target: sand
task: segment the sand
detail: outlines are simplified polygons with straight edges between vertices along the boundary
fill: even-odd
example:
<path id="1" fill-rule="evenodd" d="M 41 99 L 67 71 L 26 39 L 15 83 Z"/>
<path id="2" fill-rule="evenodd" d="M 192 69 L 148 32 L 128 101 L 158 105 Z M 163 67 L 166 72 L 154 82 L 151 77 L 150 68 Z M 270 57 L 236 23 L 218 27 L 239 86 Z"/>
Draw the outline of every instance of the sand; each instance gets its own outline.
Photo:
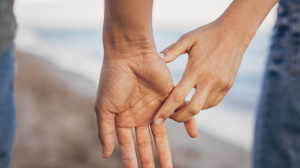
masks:
<path id="1" fill-rule="evenodd" d="M 96 120 L 93 108 L 95 98 L 96 90 L 92 82 L 80 76 L 60 70 L 57 66 L 39 57 L 28 54 L 17 52 L 18 70 L 15 87 L 18 113 L 17 111 L 18 126 L 17 134 L 13 151 L 12 168 L 115 168 L 119 168 L 123 167 L 120 151 L 117 146 L 112 156 L 107 159 L 101 158 L 101 151 L 102 149 L 97 137 L 97 131 Z M 182 125 L 170 120 L 167 122 L 168 132 L 174 167 L 177 168 L 250 168 L 250 156 L 249 152 L 224 142 L 209 135 L 199 130 L 199 134 L 197 138 L 193 139 L 189 138 Z M 156 163 L 156 167 L 160 167 L 158 163 L 157 156 L 155 156 Z"/>

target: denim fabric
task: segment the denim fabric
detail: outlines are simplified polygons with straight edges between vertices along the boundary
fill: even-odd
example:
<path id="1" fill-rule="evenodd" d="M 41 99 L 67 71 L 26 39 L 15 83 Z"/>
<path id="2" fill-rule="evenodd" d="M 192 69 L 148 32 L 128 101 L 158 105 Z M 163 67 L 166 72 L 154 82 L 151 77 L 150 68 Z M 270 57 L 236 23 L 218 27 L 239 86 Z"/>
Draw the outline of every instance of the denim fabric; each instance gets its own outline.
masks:
<path id="1" fill-rule="evenodd" d="M 300 168 L 300 0 L 284 0 L 279 2 L 277 21 L 274 29 L 270 51 L 268 60 L 266 70 L 262 93 L 257 115 L 253 153 L 253 168 Z"/>
<path id="2" fill-rule="evenodd" d="M 0 58 L 0 168 L 8 168 L 10 163 L 12 146 L 14 140 L 15 132 L 15 111 L 14 90 L 13 88 L 15 72 L 15 63 L 14 48 L 11 43 L 8 48 L 2 55 Z"/>

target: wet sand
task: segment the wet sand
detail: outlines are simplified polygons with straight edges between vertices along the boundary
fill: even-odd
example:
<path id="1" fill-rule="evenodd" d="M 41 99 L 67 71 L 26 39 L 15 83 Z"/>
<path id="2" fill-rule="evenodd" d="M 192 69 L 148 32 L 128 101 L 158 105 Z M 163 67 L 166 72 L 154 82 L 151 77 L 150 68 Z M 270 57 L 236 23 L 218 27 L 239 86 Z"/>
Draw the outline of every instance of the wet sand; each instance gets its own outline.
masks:
<path id="1" fill-rule="evenodd" d="M 92 82 L 80 76 L 60 70 L 57 66 L 47 61 L 33 55 L 17 52 L 18 70 L 15 87 L 18 113 L 17 115 L 18 123 L 18 129 L 13 153 L 12 168 L 115 168 L 119 168 L 123 167 L 120 151 L 117 146 L 112 156 L 107 159 L 101 158 L 101 146 L 97 137 L 97 129 L 95 115 L 93 109 L 96 89 Z M 193 139 L 189 138 L 182 125 L 169 120 L 167 123 L 174 168 L 250 168 L 250 156 L 249 152 L 224 142 L 209 135 L 199 130 L 198 138 Z M 157 156 L 155 156 L 156 164 L 159 167 Z"/>

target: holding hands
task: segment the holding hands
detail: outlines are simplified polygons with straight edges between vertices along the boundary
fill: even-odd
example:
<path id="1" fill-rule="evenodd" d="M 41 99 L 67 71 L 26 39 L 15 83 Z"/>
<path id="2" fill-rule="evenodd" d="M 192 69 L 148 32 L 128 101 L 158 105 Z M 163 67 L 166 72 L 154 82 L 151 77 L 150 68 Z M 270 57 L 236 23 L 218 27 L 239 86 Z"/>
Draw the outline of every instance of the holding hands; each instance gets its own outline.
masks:
<path id="1" fill-rule="evenodd" d="M 163 60 L 157 53 L 152 34 L 151 19 L 152 1 L 146 1 L 150 4 L 141 1 L 129 0 L 127 1 L 111 0 L 106 2 L 106 15 L 103 30 L 103 34 L 104 56 L 95 108 L 97 116 L 98 130 L 99 138 L 103 146 L 103 157 L 108 157 L 112 154 L 115 144 L 115 131 L 122 155 L 123 162 L 125 167 L 138 167 L 137 159 L 135 151 L 135 144 L 132 127 L 135 127 L 136 139 L 140 155 L 142 167 L 155 167 L 152 148 L 152 140 L 149 125 L 151 126 L 151 130 L 156 146 L 158 157 L 162 168 L 172 167 L 171 155 L 168 140 L 166 126 L 164 122 L 159 126 L 152 124 L 154 116 L 174 87 L 173 81 L 169 70 L 166 64 Z M 185 124 L 190 134 L 195 135 L 197 130 L 194 120 L 190 120 Z M 145 6 L 145 8 L 134 11 L 128 11 L 132 5 L 136 5 Z M 133 12 L 144 14 L 134 19 L 126 17 Z M 111 10 L 118 7 L 117 11 Z"/>
<path id="2" fill-rule="evenodd" d="M 241 62 L 243 54 L 259 26 L 276 1 L 272 0 L 267 0 L 258 5 L 258 0 L 235 0 L 224 14 L 214 22 L 201 27 L 182 36 L 179 40 L 159 54 L 157 53 L 152 33 L 152 0 L 139 1 L 135 0 L 105 0 L 105 15 L 103 31 L 104 56 L 95 108 L 98 122 L 99 138 L 103 146 L 103 157 L 108 157 L 112 154 L 115 144 L 115 131 L 122 154 L 124 166 L 138 168 L 132 127 L 135 127 L 136 136 L 142 167 L 155 167 L 152 148 L 152 142 L 149 125 L 151 129 L 155 142 L 159 160 L 162 168 L 172 167 L 171 153 L 170 152 L 165 121 L 169 117 L 178 122 L 184 122 L 188 134 L 192 137 L 197 137 L 197 130 L 193 116 L 197 115 L 201 110 L 216 106 L 221 101 L 232 86 Z M 182 78 L 175 88 L 169 69 L 166 64 L 171 62 L 184 53 L 188 53 L 188 62 Z M 192 88 L 197 89 L 190 102 L 185 103 L 185 99 Z M 256 13 L 252 14 L 252 9 L 256 9 Z M 245 17 L 250 24 L 246 24 Z"/>

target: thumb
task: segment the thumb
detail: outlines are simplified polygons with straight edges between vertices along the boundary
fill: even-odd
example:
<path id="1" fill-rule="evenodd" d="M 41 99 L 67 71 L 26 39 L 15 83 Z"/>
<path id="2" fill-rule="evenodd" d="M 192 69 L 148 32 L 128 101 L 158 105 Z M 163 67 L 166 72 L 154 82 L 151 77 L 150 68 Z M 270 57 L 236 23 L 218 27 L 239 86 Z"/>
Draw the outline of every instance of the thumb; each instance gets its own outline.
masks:
<path id="1" fill-rule="evenodd" d="M 97 119 L 98 129 L 98 133 L 99 139 L 103 147 L 103 152 L 102 156 L 105 158 L 109 157 L 112 153 L 114 149 L 115 145 L 115 125 L 114 120 L 115 114 L 103 111 L 100 111 L 96 109 Z"/>
<path id="2" fill-rule="evenodd" d="M 163 58 L 163 60 L 167 63 L 172 62 L 174 60 L 179 56 L 188 52 L 186 51 L 189 51 L 190 47 L 190 38 L 185 35 L 183 36 L 173 44 L 168 47 L 158 54 Z"/>

